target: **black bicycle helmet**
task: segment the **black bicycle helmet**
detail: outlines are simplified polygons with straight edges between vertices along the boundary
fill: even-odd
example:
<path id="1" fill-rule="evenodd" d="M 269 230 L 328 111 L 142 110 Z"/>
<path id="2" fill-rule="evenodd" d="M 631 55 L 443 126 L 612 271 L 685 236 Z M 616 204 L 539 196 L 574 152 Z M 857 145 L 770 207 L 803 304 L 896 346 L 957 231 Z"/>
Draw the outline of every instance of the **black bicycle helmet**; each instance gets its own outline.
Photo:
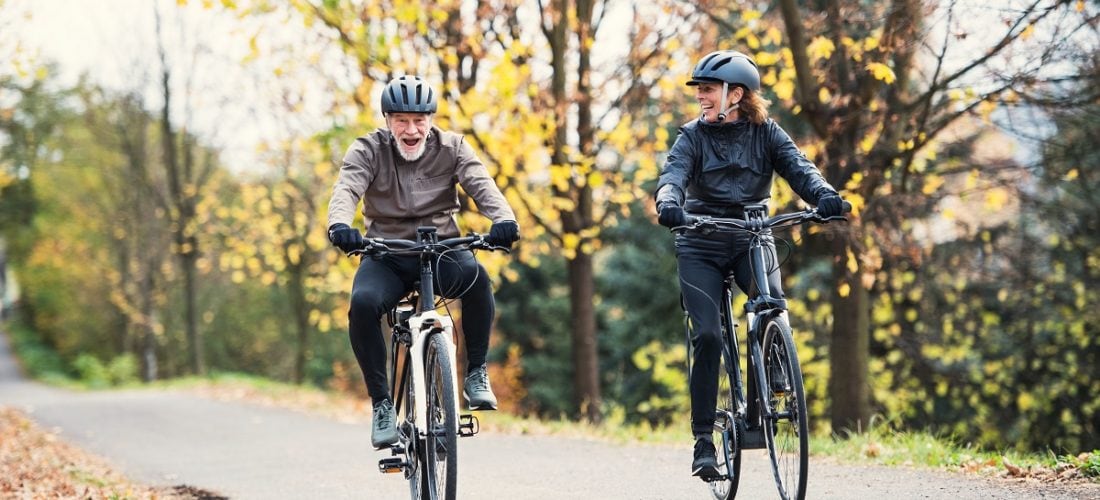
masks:
<path id="1" fill-rule="evenodd" d="M 389 82 L 383 92 L 381 98 L 381 110 L 383 114 L 394 113 L 435 113 L 437 109 L 437 101 L 433 90 L 427 81 L 417 76 L 401 76 Z"/>
<path id="2" fill-rule="evenodd" d="M 720 50 L 708 54 L 699 61 L 692 74 L 692 78 L 686 85 L 698 85 L 705 82 L 722 82 L 741 85 L 755 92 L 760 91 L 760 75 L 756 64 L 751 57 L 739 52 L 731 50 Z"/>

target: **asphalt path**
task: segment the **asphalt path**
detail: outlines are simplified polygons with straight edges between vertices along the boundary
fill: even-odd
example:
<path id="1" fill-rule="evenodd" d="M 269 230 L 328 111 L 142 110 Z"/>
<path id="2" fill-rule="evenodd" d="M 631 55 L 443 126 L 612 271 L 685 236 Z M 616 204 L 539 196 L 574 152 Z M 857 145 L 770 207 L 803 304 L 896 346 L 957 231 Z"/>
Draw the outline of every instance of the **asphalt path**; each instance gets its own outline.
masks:
<path id="1" fill-rule="evenodd" d="M 235 499 L 408 499 L 408 486 L 400 474 L 380 474 L 376 463 L 388 453 L 373 450 L 369 443 L 369 428 L 294 411 L 244 403 L 217 401 L 181 392 L 146 390 L 76 392 L 50 387 L 23 379 L 9 352 L 6 337 L 0 333 L 0 404 L 26 411 L 31 418 L 65 440 L 105 459 L 128 478 L 151 486 L 190 486 Z M 459 440 L 459 498 L 467 499 L 710 499 L 705 484 L 689 476 L 690 442 L 681 446 L 627 445 L 559 436 L 482 434 Z M 962 499 L 1033 498 L 1056 499 L 1100 498 L 1100 489 L 1060 488 L 919 469 L 840 465 L 812 458 L 808 499 Z M 739 499 L 778 499 L 764 452 L 754 451 L 745 454 Z"/>

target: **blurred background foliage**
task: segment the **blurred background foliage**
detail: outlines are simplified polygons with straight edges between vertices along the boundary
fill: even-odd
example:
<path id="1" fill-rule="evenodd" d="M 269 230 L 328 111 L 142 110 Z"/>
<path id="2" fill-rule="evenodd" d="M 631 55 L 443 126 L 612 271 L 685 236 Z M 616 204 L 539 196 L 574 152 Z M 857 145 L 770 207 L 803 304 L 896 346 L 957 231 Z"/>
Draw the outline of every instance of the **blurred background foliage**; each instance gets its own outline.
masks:
<path id="1" fill-rule="evenodd" d="M 697 57 L 717 47 L 749 51 L 760 64 L 773 115 L 857 208 L 850 222 L 783 233 L 784 279 L 817 432 L 856 430 L 873 414 L 905 429 L 927 429 L 982 446 L 1070 452 L 1100 448 L 1100 250 L 1100 112 L 1095 1 L 1039 1 L 993 11 L 1001 38 L 978 35 L 966 2 L 826 2 L 822 8 L 786 1 L 760 11 L 754 2 L 440 2 L 430 11 L 406 0 L 155 2 L 139 14 L 156 28 L 157 56 L 122 89 L 85 77 L 70 85 L 9 27 L 35 12 L 24 4 L 0 0 L 0 255 L 6 325 L 28 370 L 44 378 L 79 378 L 98 387 L 213 372 L 241 372 L 364 394 L 346 338 L 347 295 L 356 263 L 330 248 L 324 234 L 326 203 L 345 147 L 380 124 L 376 92 L 394 74 L 425 74 L 444 94 L 436 124 L 465 133 L 517 210 L 525 237 L 511 257 L 481 256 L 497 285 L 498 317 L 490 358 L 495 387 L 506 410 L 519 414 L 679 426 L 687 432 L 688 405 L 684 334 L 671 236 L 655 223 L 649 194 L 675 130 L 698 112 L 682 84 Z M 202 78 L 203 58 L 223 53 L 264 75 L 248 92 L 262 110 L 262 138 L 245 166 L 223 154 L 242 124 L 227 119 L 212 130 L 201 130 L 199 116 L 213 114 L 240 92 Z M 233 50 L 212 42 L 187 18 L 218 15 L 238 30 Z M 773 212 L 802 206 L 780 179 L 773 194 Z M 488 221 L 471 214 L 460 220 L 468 230 L 485 231 Z M 541 27 L 515 23 L 517 14 L 535 16 Z M 848 337 L 837 325 L 866 334 Z"/>

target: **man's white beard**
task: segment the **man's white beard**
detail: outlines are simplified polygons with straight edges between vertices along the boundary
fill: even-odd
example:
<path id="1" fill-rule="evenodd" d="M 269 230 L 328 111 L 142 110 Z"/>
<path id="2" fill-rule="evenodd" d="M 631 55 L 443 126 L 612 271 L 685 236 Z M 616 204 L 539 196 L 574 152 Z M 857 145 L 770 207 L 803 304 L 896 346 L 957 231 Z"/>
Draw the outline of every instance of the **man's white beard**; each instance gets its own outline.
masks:
<path id="1" fill-rule="evenodd" d="M 416 150 L 412 153 L 408 153 L 403 146 L 401 141 L 397 139 L 397 148 L 399 155 L 407 161 L 416 161 L 424 154 L 426 147 L 427 140 L 431 135 L 430 130 L 420 142 Z"/>

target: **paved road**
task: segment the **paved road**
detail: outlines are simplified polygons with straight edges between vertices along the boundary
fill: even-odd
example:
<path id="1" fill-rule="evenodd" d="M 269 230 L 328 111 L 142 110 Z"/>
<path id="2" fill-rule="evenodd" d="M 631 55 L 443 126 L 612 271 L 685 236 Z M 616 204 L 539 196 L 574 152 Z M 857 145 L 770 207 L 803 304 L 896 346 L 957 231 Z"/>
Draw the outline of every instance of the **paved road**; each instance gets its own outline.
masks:
<path id="1" fill-rule="evenodd" d="M 376 471 L 377 460 L 386 455 L 369 448 L 369 429 L 287 410 L 205 399 L 181 393 L 146 390 L 76 393 L 22 380 L 8 352 L 5 337 L 0 333 L 0 405 L 21 408 L 44 427 L 55 430 L 64 439 L 107 459 L 122 473 L 139 482 L 157 486 L 189 485 L 238 499 L 375 499 L 408 498 L 407 485 L 398 474 L 382 475 Z M 460 499 L 709 499 L 705 485 L 687 475 L 691 447 L 624 445 L 562 437 L 482 434 L 460 441 Z M 842 466 L 811 460 L 810 499 L 896 499 L 1085 498 L 1090 494 L 986 480 L 943 472 L 889 468 Z M 755 451 L 744 458 L 744 473 L 738 498 L 753 499 L 777 498 L 763 454 Z M 1090 491 L 1100 498 L 1100 488 Z"/>

